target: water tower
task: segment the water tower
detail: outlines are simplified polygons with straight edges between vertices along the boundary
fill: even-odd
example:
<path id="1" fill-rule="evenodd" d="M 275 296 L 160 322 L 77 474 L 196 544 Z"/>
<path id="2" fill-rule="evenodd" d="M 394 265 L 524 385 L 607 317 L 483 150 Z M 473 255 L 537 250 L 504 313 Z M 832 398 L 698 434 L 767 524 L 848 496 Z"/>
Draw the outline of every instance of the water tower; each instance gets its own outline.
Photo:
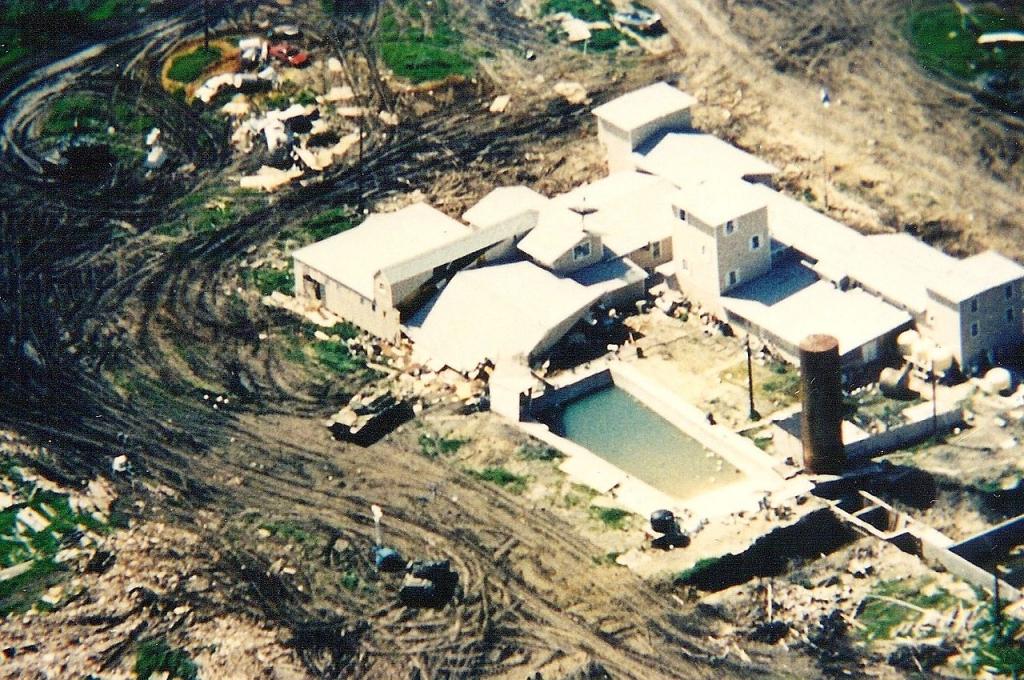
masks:
<path id="1" fill-rule="evenodd" d="M 846 462 L 841 430 L 843 411 L 841 380 L 841 369 L 838 340 L 830 335 L 816 335 L 807 336 L 801 343 L 799 349 L 800 360 L 802 408 L 801 417 L 801 434 L 805 470 L 815 474 L 838 474 Z"/>

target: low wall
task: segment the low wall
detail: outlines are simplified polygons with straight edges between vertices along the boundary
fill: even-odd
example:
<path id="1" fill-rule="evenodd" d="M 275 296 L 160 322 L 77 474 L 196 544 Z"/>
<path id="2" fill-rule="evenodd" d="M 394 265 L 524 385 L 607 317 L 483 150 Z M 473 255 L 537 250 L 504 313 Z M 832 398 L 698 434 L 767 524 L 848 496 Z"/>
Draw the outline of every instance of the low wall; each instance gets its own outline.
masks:
<path id="1" fill-rule="evenodd" d="M 612 384 L 613 380 L 610 368 L 604 368 L 580 377 L 573 382 L 565 385 L 552 385 L 542 394 L 530 400 L 528 415 L 534 415 L 552 409 L 557 408 L 565 403 Z"/>
<path id="2" fill-rule="evenodd" d="M 994 554 L 1005 553 L 1015 546 L 1024 543 L 1024 515 L 1002 523 L 986 531 L 982 532 L 951 547 L 950 550 L 966 559 L 974 561 L 979 560 Z"/>
<path id="3" fill-rule="evenodd" d="M 934 545 L 926 540 L 922 540 L 922 558 L 939 564 L 952 574 L 974 585 L 991 592 L 993 589 L 994 579 L 992 574 L 950 549 Z M 1021 591 L 1002 580 L 999 583 L 1000 597 L 1006 600 L 1019 600 L 1022 596 Z"/>
<path id="4" fill-rule="evenodd" d="M 849 444 L 845 447 L 847 459 L 851 461 L 863 460 L 895 450 L 928 438 L 936 431 L 947 432 L 963 422 L 963 413 L 961 408 L 955 407 L 946 411 L 937 413 L 934 425 L 931 417 L 914 422 L 873 435 L 866 439 Z"/>

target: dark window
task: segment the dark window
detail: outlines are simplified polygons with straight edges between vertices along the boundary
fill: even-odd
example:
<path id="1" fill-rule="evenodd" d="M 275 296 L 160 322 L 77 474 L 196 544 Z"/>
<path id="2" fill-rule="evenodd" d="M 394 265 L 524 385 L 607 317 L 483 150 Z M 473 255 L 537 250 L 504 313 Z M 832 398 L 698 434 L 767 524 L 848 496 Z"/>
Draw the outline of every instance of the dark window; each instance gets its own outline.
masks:
<path id="1" fill-rule="evenodd" d="M 977 312 L 978 310 L 978 302 L 976 298 L 971 300 L 970 305 L 970 311 L 973 312 Z"/>
<path id="2" fill-rule="evenodd" d="M 738 280 L 738 275 L 736 271 L 730 271 L 728 274 L 728 284 L 731 286 L 736 284 Z"/>
<path id="3" fill-rule="evenodd" d="M 973 337 L 977 337 L 979 333 L 979 325 L 976 323 L 972 323 L 971 328 L 971 336 Z"/>
<path id="4" fill-rule="evenodd" d="M 687 214 L 685 210 L 683 209 L 679 209 L 678 212 L 679 219 L 682 221 L 686 221 L 687 219 Z"/>
<path id="5" fill-rule="evenodd" d="M 1012 309 L 1007 309 L 1006 312 L 1006 318 L 1007 322 L 1011 322 L 1012 323 L 1014 318 L 1014 314 Z"/>
<path id="6" fill-rule="evenodd" d="M 308 275 L 304 275 L 305 289 L 307 295 L 311 295 L 315 300 L 322 300 L 322 284 Z"/>
<path id="7" fill-rule="evenodd" d="M 574 246 L 573 257 L 574 260 L 585 259 L 591 255 L 591 245 L 589 241 Z"/>
<path id="8" fill-rule="evenodd" d="M 726 222 L 725 227 L 725 234 L 728 235 L 732 234 L 735 230 L 736 225 L 735 221 L 731 220 Z"/>
<path id="9" fill-rule="evenodd" d="M 1013 295 L 1013 286 L 1012 284 L 1008 284 L 1005 288 L 1005 295 L 1006 299 L 1011 299 Z"/>
<path id="10" fill-rule="evenodd" d="M 759 249 L 761 244 L 759 235 L 755 235 L 751 237 L 751 250 L 755 250 Z"/>

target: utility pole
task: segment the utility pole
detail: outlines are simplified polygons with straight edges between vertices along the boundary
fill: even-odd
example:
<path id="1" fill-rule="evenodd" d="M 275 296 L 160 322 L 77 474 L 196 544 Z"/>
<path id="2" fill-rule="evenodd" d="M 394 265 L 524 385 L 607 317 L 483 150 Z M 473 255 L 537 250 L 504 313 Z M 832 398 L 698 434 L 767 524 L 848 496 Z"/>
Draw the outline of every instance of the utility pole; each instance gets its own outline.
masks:
<path id="1" fill-rule="evenodd" d="M 931 366 L 930 375 L 932 387 L 932 414 L 933 438 L 937 438 L 938 434 L 937 411 L 937 401 L 936 397 L 937 393 L 937 376 L 936 376 L 934 359 L 932 359 Z"/>
<path id="2" fill-rule="evenodd" d="M 750 344 L 750 339 L 748 333 L 745 344 L 748 374 L 748 387 L 749 409 L 748 416 L 751 421 L 759 420 L 760 417 L 755 408 L 752 371 L 752 352 Z"/>

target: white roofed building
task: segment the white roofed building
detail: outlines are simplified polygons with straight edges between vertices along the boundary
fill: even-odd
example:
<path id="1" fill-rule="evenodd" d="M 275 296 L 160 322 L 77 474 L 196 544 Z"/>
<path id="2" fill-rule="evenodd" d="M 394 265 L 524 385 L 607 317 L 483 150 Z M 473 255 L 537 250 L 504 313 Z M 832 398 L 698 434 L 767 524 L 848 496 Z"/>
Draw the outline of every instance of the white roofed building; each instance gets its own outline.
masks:
<path id="1" fill-rule="evenodd" d="M 642 146 L 669 132 L 690 130 L 692 125 L 690 108 L 697 102 L 692 96 L 667 83 L 658 82 L 623 95 L 592 110 L 598 121 L 598 138 L 606 148 L 609 172 L 634 169 L 633 152 Z"/>

